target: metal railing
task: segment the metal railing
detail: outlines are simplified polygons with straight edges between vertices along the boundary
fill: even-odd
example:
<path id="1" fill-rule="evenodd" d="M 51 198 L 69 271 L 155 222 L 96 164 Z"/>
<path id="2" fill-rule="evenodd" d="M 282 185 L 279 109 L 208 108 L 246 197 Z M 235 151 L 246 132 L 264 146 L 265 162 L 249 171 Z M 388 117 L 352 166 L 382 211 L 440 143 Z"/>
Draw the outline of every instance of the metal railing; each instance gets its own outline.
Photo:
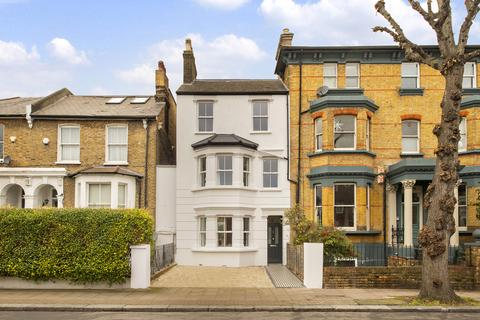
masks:
<path id="1" fill-rule="evenodd" d="M 151 274 L 154 274 L 164 268 L 172 264 L 174 261 L 175 243 L 170 243 L 168 244 L 160 245 L 156 245 L 154 249 L 152 262 L 151 267 Z"/>

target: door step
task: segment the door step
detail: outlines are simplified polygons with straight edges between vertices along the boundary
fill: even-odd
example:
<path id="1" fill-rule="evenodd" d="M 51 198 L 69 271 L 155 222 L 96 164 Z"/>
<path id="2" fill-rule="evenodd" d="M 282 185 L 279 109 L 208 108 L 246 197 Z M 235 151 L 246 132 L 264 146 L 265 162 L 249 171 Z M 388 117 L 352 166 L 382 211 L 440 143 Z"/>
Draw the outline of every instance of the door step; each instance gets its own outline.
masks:
<path id="1" fill-rule="evenodd" d="M 301 280 L 300 280 L 289 270 L 285 266 L 281 264 L 270 264 L 265 268 L 273 284 L 277 288 L 303 288 L 304 286 Z"/>

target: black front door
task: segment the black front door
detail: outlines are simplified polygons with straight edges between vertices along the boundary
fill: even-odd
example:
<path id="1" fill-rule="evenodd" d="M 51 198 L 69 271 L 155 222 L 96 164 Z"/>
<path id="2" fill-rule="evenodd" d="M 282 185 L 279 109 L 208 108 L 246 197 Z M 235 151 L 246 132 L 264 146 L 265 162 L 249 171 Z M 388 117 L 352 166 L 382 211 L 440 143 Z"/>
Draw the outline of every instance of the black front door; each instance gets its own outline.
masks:
<path id="1" fill-rule="evenodd" d="M 282 216 L 269 216 L 268 219 L 267 237 L 268 247 L 268 263 L 282 263 Z"/>

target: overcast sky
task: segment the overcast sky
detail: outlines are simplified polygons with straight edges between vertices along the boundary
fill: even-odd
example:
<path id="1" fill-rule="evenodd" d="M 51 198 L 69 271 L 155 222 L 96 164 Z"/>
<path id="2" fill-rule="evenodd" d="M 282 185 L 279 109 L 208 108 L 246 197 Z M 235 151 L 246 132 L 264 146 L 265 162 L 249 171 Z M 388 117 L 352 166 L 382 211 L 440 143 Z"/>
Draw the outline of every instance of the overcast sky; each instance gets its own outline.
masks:
<path id="1" fill-rule="evenodd" d="M 0 0 L 0 98 L 15 96 L 41 96 L 67 86 L 74 94 L 154 94 L 154 71 L 157 60 L 164 60 L 171 83 L 172 91 L 176 90 L 181 81 L 183 40 L 188 36 L 192 39 L 200 78 L 273 78 L 274 56 L 281 30 L 286 26 L 295 34 L 294 45 L 339 45 L 392 44 L 387 35 L 372 33 L 371 28 L 376 25 L 386 25 L 374 9 L 375 0 L 90 0 Z M 436 39 L 424 21 L 408 5 L 406 0 L 386 0 L 388 7 L 411 39 L 422 44 L 434 44 Z M 453 0 L 455 24 L 460 24 L 464 16 L 463 0 Z M 480 44 L 480 27 L 477 21 L 472 28 L 470 44 Z"/>

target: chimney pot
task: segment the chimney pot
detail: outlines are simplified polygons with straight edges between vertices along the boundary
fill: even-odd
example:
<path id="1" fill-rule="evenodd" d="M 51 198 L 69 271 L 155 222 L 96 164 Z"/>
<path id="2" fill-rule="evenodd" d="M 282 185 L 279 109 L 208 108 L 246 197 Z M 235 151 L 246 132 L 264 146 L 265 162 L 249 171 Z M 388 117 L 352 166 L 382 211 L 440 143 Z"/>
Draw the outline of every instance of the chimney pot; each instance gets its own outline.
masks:
<path id="1" fill-rule="evenodd" d="M 191 39 L 189 38 L 188 37 L 185 41 L 185 50 L 188 51 L 193 51 Z"/>

